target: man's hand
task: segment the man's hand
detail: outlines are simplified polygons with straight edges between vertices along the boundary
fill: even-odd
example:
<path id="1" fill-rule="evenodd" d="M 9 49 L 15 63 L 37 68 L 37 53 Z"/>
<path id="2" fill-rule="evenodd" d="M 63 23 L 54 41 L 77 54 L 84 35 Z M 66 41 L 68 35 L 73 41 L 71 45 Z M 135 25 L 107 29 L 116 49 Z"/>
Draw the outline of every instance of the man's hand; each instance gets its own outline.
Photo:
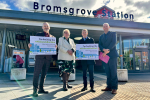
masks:
<path id="1" fill-rule="evenodd" d="M 111 51 L 108 49 L 103 49 L 104 53 L 107 54 Z"/>
<path id="2" fill-rule="evenodd" d="M 106 53 L 101 54 L 103 55 L 104 58 L 106 55 Z"/>
<path id="3" fill-rule="evenodd" d="M 32 46 L 29 42 L 28 47 L 30 48 Z"/>
<path id="4" fill-rule="evenodd" d="M 57 43 L 55 46 L 56 50 L 58 46 L 57 47 Z"/>

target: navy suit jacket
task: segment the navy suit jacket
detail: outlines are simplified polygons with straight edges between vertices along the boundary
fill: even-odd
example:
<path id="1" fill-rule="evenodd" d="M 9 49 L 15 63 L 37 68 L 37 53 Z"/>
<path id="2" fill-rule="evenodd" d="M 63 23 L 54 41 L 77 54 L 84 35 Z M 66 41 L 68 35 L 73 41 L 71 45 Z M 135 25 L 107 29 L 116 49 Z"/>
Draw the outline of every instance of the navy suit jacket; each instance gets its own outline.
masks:
<path id="1" fill-rule="evenodd" d="M 79 39 L 79 42 L 78 44 L 94 44 L 95 43 L 93 38 L 87 37 L 88 38 L 84 41 L 83 37 L 80 41 Z M 95 62 L 94 60 L 81 60 L 81 64 L 83 65 L 88 64 L 93 64 L 94 66 Z"/>
<path id="2" fill-rule="evenodd" d="M 109 49 L 110 51 L 107 55 L 111 58 L 119 57 L 119 56 L 116 49 L 116 32 L 110 32 L 110 31 L 106 34 L 105 33 L 100 36 L 99 41 L 99 47 L 102 52 L 103 52 L 103 49 Z M 105 36 L 105 34 L 106 35 L 106 39 Z"/>

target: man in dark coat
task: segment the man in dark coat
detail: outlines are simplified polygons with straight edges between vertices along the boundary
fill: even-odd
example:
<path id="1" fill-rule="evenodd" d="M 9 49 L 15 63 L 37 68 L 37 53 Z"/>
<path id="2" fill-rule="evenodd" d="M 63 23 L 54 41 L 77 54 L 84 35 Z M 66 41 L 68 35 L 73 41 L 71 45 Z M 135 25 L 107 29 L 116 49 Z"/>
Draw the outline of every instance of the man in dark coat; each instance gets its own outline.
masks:
<path id="1" fill-rule="evenodd" d="M 103 88 L 102 91 L 112 91 L 112 94 L 116 94 L 117 93 L 118 85 L 117 70 L 117 57 L 119 56 L 116 49 L 116 33 L 114 32 L 110 32 L 109 29 L 110 27 L 108 23 L 104 23 L 103 26 L 104 34 L 101 35 L 99 39 L 99 47 L 101 51 L 102 53 L 103 51 L 103 56 L 104 56 L 108 55 L 110 58 L 107 64 L 103 62 L 103 64 L 105 67 L 107 78 L 107 86 L 104 90 Z"/>
<path id="2" fill-rule="evenodd" d="M 45 91 L 43 88 L 44 82 L 46 78 L 46 76 L 48 69 L 50 66 L 50 64 L 52 56 L 50 55 L 36 55 L 35 59 L 36 58 L 34 71 L 33 82 L 33 96 L 35 97 L 39 96 L 38 95 L 38 93 L 44 93 L 47 94 L 48 92 L 49 91 Z M 50 27 L 48 23 L 46 22 L 44 22 L 42 27 L 43 31 L 42 33 L 37 33 L 36 36 L 47 37 L 55 37 L 53 36 L 49 33 Z M 39 89 L 39 90 L 37 94 L 38 87 L 38 84 L 40 72 L 41 74 L 40 82 Z M 28 44 L 29 49 L 32 45 L 30 44 Z M 56 47 L 57 49 L 57 46 Z"/>
<path id="3" fill-rule="evenodd" d="M 95 64 L 94 60 L 81 60 L 81 62 L 83 73 L 83 82 L 84 86 L 82 90 L 80 91 L 84 91 L 87 90 L 87 68 L 89 72 L 90 82 L 91 92 L 95 92 L 94 87 L 94 74 L 93 76 L 94 72 L 94 64 Z M 94 44 L 94 39 L 89 37 L 88 38 L 88 33 L 87 29 L 83 29 L 82 32 L 82 36 L 83 36 L 81 40 L 79 40 L 79 44 Z"/>

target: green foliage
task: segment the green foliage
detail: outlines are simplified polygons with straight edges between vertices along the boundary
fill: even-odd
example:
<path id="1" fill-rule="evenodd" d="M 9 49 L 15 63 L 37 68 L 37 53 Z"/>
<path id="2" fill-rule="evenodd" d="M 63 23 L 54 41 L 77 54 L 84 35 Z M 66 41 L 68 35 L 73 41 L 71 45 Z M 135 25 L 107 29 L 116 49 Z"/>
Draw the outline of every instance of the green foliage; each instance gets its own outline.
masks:
<path id="1" fill-rule="evenodd" d="M 134 59 L 130 58 L 130 54 L 133 54 L 132 49 L 129 49 L 128 51 L 124 53 L 124 65 L 127 69 L 132 70 L 133 68 L 133 60 Z"/>

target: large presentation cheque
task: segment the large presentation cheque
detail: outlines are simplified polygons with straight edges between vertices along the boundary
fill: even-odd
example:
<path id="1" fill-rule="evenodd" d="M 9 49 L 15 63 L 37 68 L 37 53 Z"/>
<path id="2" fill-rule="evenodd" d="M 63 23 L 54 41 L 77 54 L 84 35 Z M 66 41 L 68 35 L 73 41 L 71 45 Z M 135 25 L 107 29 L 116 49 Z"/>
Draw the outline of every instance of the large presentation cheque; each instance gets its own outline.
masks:
<path id="1" fill-rule="evenodd" d="M 99 53 L 98 44 L 76 44 L 76 59 L 79 60 L 99 60 Z"/>
<path id="2" fill-rule="evenodd" d="M 30 49 L 30 55 L 55 55 L 56 53 L 56 47 L 55 49 L 56 43 L 56 38 L 54 37 L 44 37 L 34 36 L 30 36 L 30 44 L 32 45 Z"/>

